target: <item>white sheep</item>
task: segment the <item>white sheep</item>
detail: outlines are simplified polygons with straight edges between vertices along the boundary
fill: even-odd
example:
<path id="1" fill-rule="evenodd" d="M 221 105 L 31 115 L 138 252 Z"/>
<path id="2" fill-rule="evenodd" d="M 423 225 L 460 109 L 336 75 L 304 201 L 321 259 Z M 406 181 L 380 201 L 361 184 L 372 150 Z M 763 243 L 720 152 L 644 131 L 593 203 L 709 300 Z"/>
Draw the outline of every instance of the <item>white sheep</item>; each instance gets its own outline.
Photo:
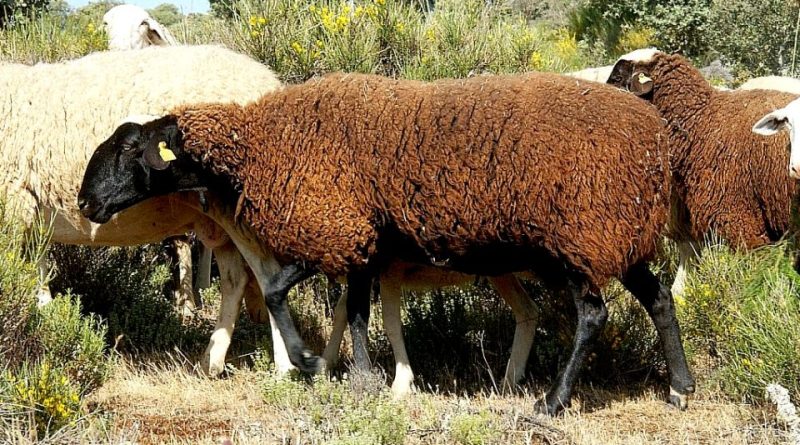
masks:
<path id="1" fill-rule="evenodd" d="M 427 291 L 447 286 L 461 286 L 475 282 L 475 277 L 450 270 L 396 261 L 380 274 L 380 294 L 384 327 L 393 351 L 395 360 L 395 374 L 391 389 L 394 396 L 399 398 L 410 392 L 414 376 L 406 350 L 402 332 L 401 315 L 401 306 L 404 292 L 413 291 Z M 539 312 L 518 280 L 514 275 L 504 275 L 489 278 L 497 293 L 511 307 L 516 323 L 515 334 L 501 389 L 513 388 L 523 378 L 539 317 Z M 322 356 L 327 366 L 333 366 L 338 360 L 340 346 L 347 323 L 346 297 L 342 297 L 334 310 L 334 322 L 331 335 Z"/>
<path id="2" fill-rule="evenodd" d="M 125 4 L 113 7 L 103 16 L 103 21 L 108 37 L 108 46 L 110 50 L 134 50 L 156 45 L 165 46 L 177 44 L 167 29 L 162 26 L 143 9 L 134 5 Z M 174 300 L 184 316 L 191 316 L 199 303 L 199 291 L 210 287 L 211 259 L 211 250 L 204 247 L 201 243 L 197 243 L 199 252 L 198 271 L 195 284 L 192 279 L 192 269 L 191 246 L 186 236 L 178 236 L 171 239 L 175 252 L 178 274 Z M 38 295 L 39 304 L 43 304 L 51 299 L 49 289 L 43 286 Z M 40 275 L 47 269 L 46 263 L 40 263 Z"/>
<path id="3" fill-rule="evenodd" d="M 767 76 L 750 79 L 739 87 L 740 90 L 749 90 L 758 89 L 773 90 L 796 94 L 800 94 L 800 79 L 791 77 L 777 76 Z"/>
<path id="4" fill-rule="evenodd" d="M 109 50 L 117 50 L 140 49 L 153 45 L 159 46 L 176 45 L 177 43 L 169 31 L 154 19 L 143 9 L 135 5 L 123 4 L 111 8 L 103 17 L 103 21 L 109 40 Z"/>
<path id="5" fill-rule="evenodd" d="M 605 83 L 608 79 L 613 69 L 613 65 L 609 65 L 593 68 L 588 68 L 578 71 L 566 73 L 567 76 L 574 77 L 579 79 L 592 81 L 601 83 Z"/>
<path id="6" fill-rule="evenodd" d="M 202 362 L 214 374 L 222 370 L 234 323 L 238 316 L 244 290 L 248 282 L 248 273 L 237 251 L 222 230 L 203 214 L 195 193 L 161 198 L 130 209 L 103 226 L 92 224 L 81 216 L 75 198 L 88 160 L 97 144 L 128 115 L 163 113 L 178 104 L 215 101 L 246 103 L 282 86 L 269 68 L 243 55 L 217 46 L 175 46 L 146 48 L 139 51 L 101 52 L 63 63 L 34 65 L 0 64 L 0 114 L 4 117 L 0 130 L 0 193 L 24 223 L 29 227 L 38 215 L 53 220 L 53 241 L 69 244 L 98 245 L 136 245 L 160 241 L 166 237 L 194 230 L 202 241 L 216 250 L 222 278 L 223 301 L 216 327 Z M 263 299 L 258 292 L 248 303 L 255 310 L 264 307 Z"/>

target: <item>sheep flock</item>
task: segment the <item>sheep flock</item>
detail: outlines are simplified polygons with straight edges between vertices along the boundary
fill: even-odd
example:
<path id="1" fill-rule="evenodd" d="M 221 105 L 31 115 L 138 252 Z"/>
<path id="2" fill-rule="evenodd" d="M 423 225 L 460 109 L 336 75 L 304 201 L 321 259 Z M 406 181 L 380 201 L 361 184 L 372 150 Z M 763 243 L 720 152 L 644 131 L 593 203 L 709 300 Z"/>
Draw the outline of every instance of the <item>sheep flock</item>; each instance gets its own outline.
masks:
<path id="1" fill-rule="evenodd" d="M 294 85 L 283 85 L 267 66 L 223 47 L 182 45 L 142 9 L 122 4 L 104 16 L 110 50 L 59 64 L 0 64 L 0 110 L 5 117 L 1 129 L 0 192 L 27 229 L 41 216 L 53 220 L 53 242 L 88 245 L 140 245 L 193 231 L 204 248 L 199 281 L 208 282 L 212 249 L 219 267 L 222 299 L 215 328 L 201 362 L 203 373 L 221 375 L 235 324 L 244 303 L 252 320 L 270 323 L 276 368 L 282 375 L 294 369 L 313 375 L 336 367 L 344 331 L 349 327 L 353 349 L 353 371 L 371 372 L 368 336 L 372 291 L 379 293 L 384 325 L 396 361 L 392 393 L 399 398 L 412 392 L 414 376 L 403 338 L 401 308 L 406 291 L 465 285 L 485 276 L 512 311 L 517 325 L 501 388 L 513 389 L 522 381 L 541 313 L 521 283 L 524 279 L 540 283 L 549 298 L 566 298 L 578 309 L 572 353 L 535 409 L 551 416 L 570 406 L 571 394 L 608 317 L 602 290 L 615 279 L 643 306 L 655 326 L 669 375 L 668 402 L 684 410 L 696 386 L 684 350 L 673 297 L 684 292 L 686 280 L 708 236 L 717 235 L 735 249 L 753 249 L 782 240 L 793 232 L 792 210 L 800 177 L 800 89 L 795 78 L 756 78 L 734 91 L 714 89 L 687 59 L 650 48 L 627 53 L 613 65 L 564 75 L 545 73 L 481 76 L 425 82 L 354 73 L 333 73 Z M 347 283 L 347 293 L 336 303 L 331 334 L 324 352 L 310 350 L 288 308 L 289 290 L 316 273 Z M 665 283 L 651 271 L 663 236 L 677 242 L 680 262 L 674 283 Z M 192 293 L 191 267 L 182 259 L 183 295 Z M 40 262 L 42 294 L 47 294 L 48 264 Z M 184 240 L 181 257 L 191 258 Z"/>

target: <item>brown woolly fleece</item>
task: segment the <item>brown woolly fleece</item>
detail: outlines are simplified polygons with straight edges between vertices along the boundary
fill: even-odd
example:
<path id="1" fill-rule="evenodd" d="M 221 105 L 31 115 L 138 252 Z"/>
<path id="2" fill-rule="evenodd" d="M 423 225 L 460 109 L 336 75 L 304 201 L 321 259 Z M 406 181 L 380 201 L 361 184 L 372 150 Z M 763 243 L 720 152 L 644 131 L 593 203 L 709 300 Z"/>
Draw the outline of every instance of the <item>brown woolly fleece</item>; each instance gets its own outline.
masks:
<path id="1" fill-rule="evenodd" d="M 645 71 L 653 81 L 652 102 L 669 124 L 671 165 L 674 179 L 673 189 L 676 206 L 670 226 L 670 235 L 678 240 L 701 240 L 712 231 L 736 247 L 753 248 L 778 240 L 789 230 L 792 199 L 795 194 L 795 182 L 786 173 L 789 155 L 787 134 L 768 138 L 754 134 L 750 129 L 764 115 L 784 106 L 798 96 L 771 90 L 716 91 L 683 56 L 657 53 L 650 62 L 635 64 L 635 70 Z"/>
<path id="2" fill-rule="evenodd" d="M 390 79 L 372 75 L 334 74 L 269 95 L 246 107 L 231 105 L 199 105 L 175 110 L 187 151 L 215 173 L 227 177 L 242 190 L 241 213 L 278 256 L 308 262 L 331 274 L 342 274 L 375 261 L 379 250 L 404 250 L 467 272 L 529 268 L 542 258 L 554 259 L 583 274 L 595 290 L 624 273 L 630 265 L 651 258 L 667 217 L 669 189 L 665 126 L 652 106 L 612 87 L 550 74 L 486 77 L 428 83 Z"/>

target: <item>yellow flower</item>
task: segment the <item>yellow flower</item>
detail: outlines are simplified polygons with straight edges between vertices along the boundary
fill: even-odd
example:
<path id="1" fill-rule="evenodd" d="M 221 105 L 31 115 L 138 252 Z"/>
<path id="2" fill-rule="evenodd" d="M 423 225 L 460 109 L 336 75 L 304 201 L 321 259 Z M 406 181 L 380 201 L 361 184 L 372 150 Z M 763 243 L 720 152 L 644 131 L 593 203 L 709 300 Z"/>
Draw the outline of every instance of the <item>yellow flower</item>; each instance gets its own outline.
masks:
<path id="1" fill-rule="evenodd" d="M 257 23 L 257 18 L 255 15 L 251 15 L 249 18 L 249 22 L 250 26 L 255 26 Z"/>
<path id="2" fill-rule="evenodd" d="M 324 46 L 324 42 L 321 40 L 317 39 L 315 42 L 315 45 L 319 48 L 323 48 Z"/>
<path id="3" fill-rule="evenodd" d="M 686 302 L 683 296 L 679 295 L 675 295 L 674 298 L 674 300 L 677 306 L 682 307 L 686 304 Z"/>
<path id="4" fill-rule="evenodd" d="M 375 0 L 375 3 L 379 5 L 383 5 L 385 4 L 385 0 Z"/>
<path id="5" fill-rule="evenodd" d="M 540 52 L 538 51 L 533 51 L 529 59 L 529 64 L 532 68 L 537 70 L 542 69 L 542 68 L 544 64 L 543 58 Z"/>
<path id="6" fill-rule="evenodd" d="M 263 17 L 260 17 L 258 21 L 259 25 L 264 26 L 262 25 L 266 25 L 267 21 L 267 19 Z"/>
<path id="7" fill-rule="evenodd" d="M 257 37 L 261 34 L 258 31 L 254 30 L 253 29 L 250 33 L 251 37 Z"/>
<path id="8" fill-rule="evenodd" d="M 424 34 L 425 39 L 431 42 L 433 42 L 435 39 L 436 35 L 435 34 L 435 30 L 432 28 L 430 28 L 426 30 Z"/>
<path id="9" fill-rule="evenodd" d="M 364 13 L 365 9 L 360 5 L 356 7 L 355 10 L 354 14 L 356 18 L 360 18 Z"/>
<path id="10" fill-rule="evenodd" d="M 298 55 L 302 55 L 305 51 L 305 49 L 301 46 L 299 42 L 295 41 L 296 42 L 292 42 L 291 46 L 292 48 Z"/>
<path id="11" fill-rule="evenodd" d="M 400 23 L 395 24 L 395 30 L 399 33 L 403 33 L 405 30 L 405 26 L 402 22 L 398 22 Z"/>

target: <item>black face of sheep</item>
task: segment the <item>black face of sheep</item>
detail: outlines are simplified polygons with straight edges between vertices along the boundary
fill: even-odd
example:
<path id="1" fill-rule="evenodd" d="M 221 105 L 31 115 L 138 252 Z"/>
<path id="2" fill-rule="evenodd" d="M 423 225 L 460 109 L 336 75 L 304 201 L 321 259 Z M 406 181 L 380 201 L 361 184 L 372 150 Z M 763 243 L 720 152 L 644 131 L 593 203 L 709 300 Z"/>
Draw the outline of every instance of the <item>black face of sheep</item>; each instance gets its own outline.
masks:
<path id="1" fill-rule="evenodd" d="M 619 60 L 613 68 L 607 83 L 629 91 L 640 97 L 647 97 L 653 92 L 653 81 L 649 76 L 649 68 L 644 64 L 639 64 L 630 60 Z"/>
<path id="2" fill-rule="evenodd" d="M 128 123 L 121 125 L 110 138 L 103 142 L 96 150 L 89 162 L 78 197 L 78 205 L 82 214 L 93 222 L 105 223 L 116 213 L 150 197 L 162 195 L 181 190 L 196 189 L 199 185 L 199 176 L 192 171 L 189 159 L 180 159 L 182 142 L 181 135 L 174 117 L 168 116 L 143 125 Z"/>

